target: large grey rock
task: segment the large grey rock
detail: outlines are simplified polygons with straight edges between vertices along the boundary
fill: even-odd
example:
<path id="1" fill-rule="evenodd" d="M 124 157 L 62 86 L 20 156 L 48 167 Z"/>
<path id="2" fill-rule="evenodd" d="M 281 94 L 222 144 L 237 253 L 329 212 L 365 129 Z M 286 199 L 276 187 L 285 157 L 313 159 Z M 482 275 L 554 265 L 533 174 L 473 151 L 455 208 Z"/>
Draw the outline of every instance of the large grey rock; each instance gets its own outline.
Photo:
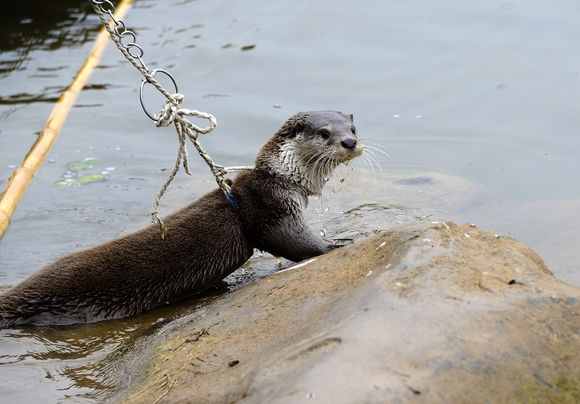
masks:
<path id="1" fill-rule="evenodd" d="M 151 357 L 144 358 L 142 380 L 121 397 L 125 403 L 287 403 L 311 401 L 325 403 L 482 402 L 577 402 L 580 398 L 580 289 L 557 280 L 533 251 L 517 241 L 467 225 L 457 226 L 451 223 L 417 223 L 398 228 L 335 251 L 235 290 L 173 323 L 159 339 Z"/>

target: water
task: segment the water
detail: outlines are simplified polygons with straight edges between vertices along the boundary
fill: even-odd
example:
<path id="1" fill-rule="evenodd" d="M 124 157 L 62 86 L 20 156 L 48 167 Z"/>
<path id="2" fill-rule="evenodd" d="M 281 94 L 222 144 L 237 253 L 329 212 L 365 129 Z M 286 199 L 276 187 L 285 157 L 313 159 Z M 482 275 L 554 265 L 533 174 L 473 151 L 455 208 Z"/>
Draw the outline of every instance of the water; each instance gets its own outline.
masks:
<path id="1" fill-rule="evenodd" d="M 388 185 L 382 177 L 363 172 L 356 174 L 369 189 L 356 200 L 360 206 L 378 196 L 404 210 L 411 209 L 509 234 L 536 249 L 559 278 L 580 286 L 578 267 L 580 184 L 579 98 L 580 94 L 580 27 L 577 23 L 580 4 L 573 1 L 395 1 L 371 0 L 355 5 L 341 1 L 185 1 L 138 0 L 125 20 L 134 29 L 151 68 L 166 68 L 175 76 L 187 107 L 208 111 L 218 117 L 218 129 L 201 140 L 216 161 L 225 165 L 250 165 L 259 146 L 296 110 L 337 109 L 354 114 L 359 132 L 366 141 L 389 147 L 392 158 L 379 161 L 384 171 L 399 176 L 435 178 L 435 191 L 428 193 L 428 184 L 408 184 L 406 188 Z M 109 46 L 87 89 L 83 90 L 46 162 L 27 191 L 0 246 L 0 288 L 10 287 L 41 265 L 69 252 L 130 232 L 148 223 L 150 204 L 174 161 L 177 144 L 172 128 L 156 129 L 140 110 L 137 94 L 140 78 L 113 46 Z M 70 83 L 91 48 L 99 23 L 82 1 L 51 2 L 30 10 L 9 0 L 0 39 L 0 186 L 5 186 L 15 166 L 19 165 L 43 126 L 57 97 Z M 108 322 L 81 332 L 77 328 L 0 331 L 0 388 L 10 400 L 37 401 L 48 396 L 53 401 L 92 400 L 120 383 L 108 383 L 100 367 L 111 352 L 118 352 L 166 314 L 157 313 L 130 323 Z M 208 171 L 191 147 L 193 178 L 180 174 L 160 209 L 163 215 L 215 186 Z M 53 185 L 67 174 L 67 163 L 92 157 L 96 163 L 85 174 L 106 173 L 106 180 L 70 189 Z M 321 223 L 353 207 L 354 202 L 326 192 L 336 205 Z M 370 213 L 361 209 L 360 220 Z"/>

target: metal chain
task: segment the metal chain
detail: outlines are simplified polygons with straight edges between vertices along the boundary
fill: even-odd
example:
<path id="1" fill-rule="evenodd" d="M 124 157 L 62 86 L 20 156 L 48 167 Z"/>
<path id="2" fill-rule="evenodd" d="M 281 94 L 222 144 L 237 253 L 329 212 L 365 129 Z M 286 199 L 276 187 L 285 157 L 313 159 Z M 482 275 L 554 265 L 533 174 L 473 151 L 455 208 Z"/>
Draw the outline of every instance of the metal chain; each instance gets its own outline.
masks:
<path id="1" fill-rule="evenodd" d="M 140 101 L 146 115 L 156 122 L 156 126 L 167 126 L 173 123 L 176 129 L 179 143 L 177 158 L 173 169 L 157 195 L 151 211 L 152 221 L 160 226 L 162 239 L 168 230 L 158 215 L 158 208 L 160 200 L 182 165 L 186 173 L 190 174 L 186 144 L 186 138 L 189 138 L 210 169 L 216 180 L 233 209 L 237 211 L 235 200 L 230 187 L 224 177 L 228 172 L 251 169 L 253 167 L 234 167 L 227 169 L 222 166 L 215 164 L 199 142 L 198 138 L 199 134 L 206 134 L 212 131 L 217 124 L 215 117 L 208 113 L 180 108 L 184 96 L 178 93 L 176 82 L 171 74 L 162 69 L 157 69 L 150 72 L 143 60 L 144 51 L 136 42 L 136 37 L 135 33 L 127 29 L 124 22 L 114 17 L 115 7 L 109 0 L 88 0 L 91 4 L 119 50 L 126 58 L 143 76 L 140 88 Z M 162 94 L 166 97 L 166 103 L 158 117 L 149 113 L 146 108 L 143 101 L 143 89 L 146 84 L 151 84 Z M 170 93 L 153 77 L 160 72 L 170 78 L 175 88 L 175 94 Z M 209 126 L 202 128 L 187 120 L 187 115 L 208 120 Z M 115 26 L 111 28 L 104 15 L 108 14 Z"/>
<path id="2" fill-rule="evenodd" d="M 99 17 L 102 23 L 110 34 L 111 38 L 128 61 L 144 76 L 144 80 L 151 84 L 169 100 L 172 95 L 156 81 L 143 61 L 144 52 L 141 46 L 136 43 L 136 34 L 126 28 L 125 24 L 122 20 L 118 20 L 114 15 L 115 11 L 115 6 L 108 0 L 88 0 Z M 108 14 L 114 25 L 114 29 L 110 26 L 103 14 Z M 127 38 L 131 41 L 125 45 L 122 38 Z"/>

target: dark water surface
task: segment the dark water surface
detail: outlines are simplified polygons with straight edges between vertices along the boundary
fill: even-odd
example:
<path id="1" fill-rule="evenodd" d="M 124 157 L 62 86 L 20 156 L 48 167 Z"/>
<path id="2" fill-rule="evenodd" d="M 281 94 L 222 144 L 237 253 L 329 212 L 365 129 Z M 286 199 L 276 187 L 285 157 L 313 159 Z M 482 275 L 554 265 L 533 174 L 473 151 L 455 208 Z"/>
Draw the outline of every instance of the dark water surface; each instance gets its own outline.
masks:
<path id="1" fill-rule="evenodd" d="M 210 112 L 218 118 L 218 129 L 201 140 L 216 161 L 225 165 L 250 165 L 259 146 L 294 112 L 315 109 L 337 109 L 354 114 L 360 134 L 369 144 L 389 147 L 392 157 L 374 159 L 374 170 L 389 173 L 390 177 L 363 170 L 354 172 L 336 194 L 327 189 L 324 203 L 312 202 L 312 216 L 323 231 L 327 221 L 371 222 L 367 207 L 342 220 L 338 213 L 379 200 L 420 217 L 468 222 L 511 235 L 535 248 L 558 278 L 580 286 L 578 266 L 580 187 L 580 113 L 580 2 L 569 0 L 544 1 L 534 0 L 472 2 L 445 0 L 440 2 L 375 0 L 358 3 L 335 1 L 196 0 L 137 0 L 124 21 L 135 31 L 149 68 L 165 68 L 173 73 L 185 98 L 184 106 Z M 137 96 L 140 77 L 110 45 L 85 90 L 81 93 L 51 153 L 25 195 L 0 246 L 0 290 L 10 287 L 44 264 L 65 253 L 98 243 L 148 224 L 150 204 L 175 160 L 177 144 L 172 128 L 157 129 L 142 113 Z M 0 187 L 4 187 L 43 127 L 55 102 L 85 61 L 98 28 L 98 21 L 83 1 L 59 1 L 25 6 L 8 0 L 0 38 Z M 131 381 L 131 354 L 147 334 L 160 331 L 165 320 L 196 304 L 192 302 L 131 320 L 76 327 L 0 331 L 0 402 L 92 402 Z M 208 171 L 191 147 L 193 178 L 180 175 L 162 205 L 161 214 L 170 212 L 215 186 Z M 101 175 L 105 180 L 76 187 L 56 187 L 56 182 L 85 175 Z M 254 267 L 275 269 L 277 262 L 259 257 Z M 70 162 L 91 160 L 90 168 L 71 170 Z"/>

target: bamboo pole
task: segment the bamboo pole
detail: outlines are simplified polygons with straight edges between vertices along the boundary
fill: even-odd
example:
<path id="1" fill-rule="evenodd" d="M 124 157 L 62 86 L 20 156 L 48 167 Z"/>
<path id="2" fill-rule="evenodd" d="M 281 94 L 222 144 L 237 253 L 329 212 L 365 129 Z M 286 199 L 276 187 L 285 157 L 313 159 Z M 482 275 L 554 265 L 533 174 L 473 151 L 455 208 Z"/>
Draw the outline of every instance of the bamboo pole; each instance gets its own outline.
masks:
<path id="1" fill-rule="evenodd" d="M 31 180 L 36 174 L 59 134 L 68 114 L 78 95 L 87 82 L 98 63 L 109 41 L 109 34 L 103 26 L 98 35 L 92 49 L 84 64 L 71 84 L 61 96 L 55 105 L 43 130 L 23 161 L 20 167 L 15 170 L 0 199 L 0 238 L 3 236 L 10 222 L 11 217 Z M 119 20 L 124 17 L 134 0 L 122 0 L 116 8 L 115 18 Z"/>

